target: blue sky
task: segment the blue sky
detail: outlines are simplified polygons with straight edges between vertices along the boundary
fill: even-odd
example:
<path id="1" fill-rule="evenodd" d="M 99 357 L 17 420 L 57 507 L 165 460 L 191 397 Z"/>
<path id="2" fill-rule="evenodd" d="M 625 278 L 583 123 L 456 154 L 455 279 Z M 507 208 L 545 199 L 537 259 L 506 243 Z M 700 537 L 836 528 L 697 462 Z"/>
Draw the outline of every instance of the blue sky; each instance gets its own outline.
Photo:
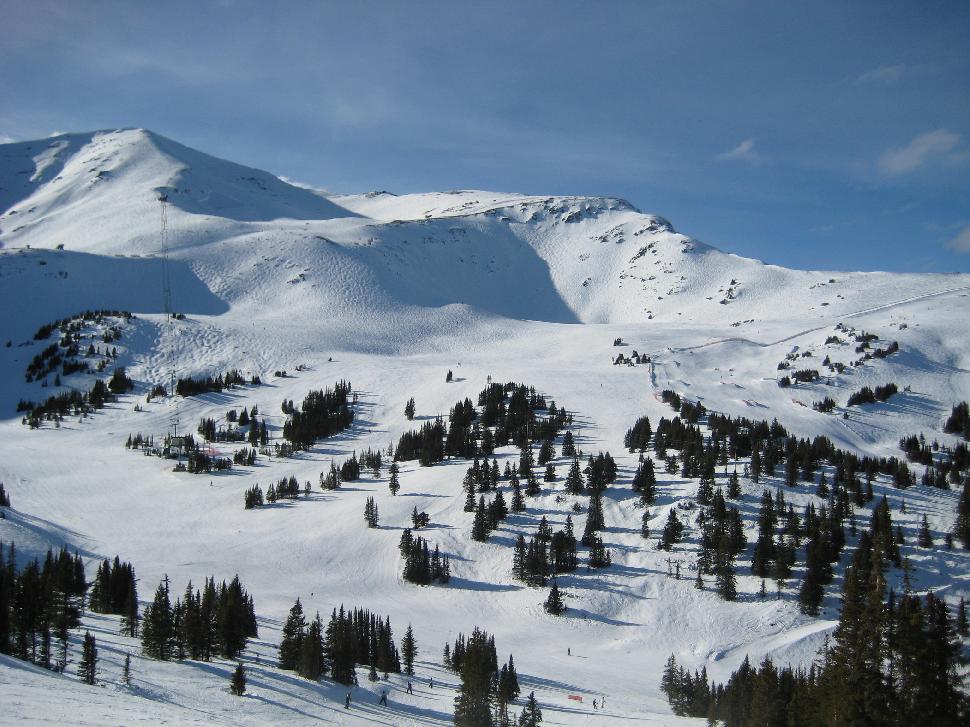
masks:
<path id="1" fill-rule="evenodd" d="M 340 193 L 384 189 L 397 192 L 476 188 L 543 194 L 600 194 L 625 197 L 641 209 L 668 217 L 679 230 L 728 251 L 794 267 L 946 271 L 970 269 L 970 2 L 526 2 L 153 2 L 0 2 L 5 28 L 0 46 L 0 138 L 20 140 L 66 131 L 133 126 L 147 127 L 195 148 Z"/>

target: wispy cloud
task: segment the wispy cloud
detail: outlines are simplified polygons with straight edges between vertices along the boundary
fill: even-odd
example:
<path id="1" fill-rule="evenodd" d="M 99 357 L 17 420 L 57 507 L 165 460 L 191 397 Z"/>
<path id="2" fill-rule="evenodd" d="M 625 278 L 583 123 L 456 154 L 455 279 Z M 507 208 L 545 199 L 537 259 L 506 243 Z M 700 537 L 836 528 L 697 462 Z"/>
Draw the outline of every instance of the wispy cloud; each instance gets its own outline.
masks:
<path id="1" fill-rule="evenodd" d="M 889 149 L 879 158 L 879 167 L 888 174 L 897 175 L 914 171 L 935 161 L 954 162 L 964 155 L 953 153 L 961 141 L 961 136 L 945 129 L 939 129 L 917 135 L 907 146 Z"/>
<path id="2" fill-rule="evenodd" d="M 755 149 L 755 140 L 750 138 L 743 141 L 732 149 L 717 155 L 715 159 L 719 161 L 740 161 L 755 165 L 765 162 L 765 158 Z"/>
<path id="3" fill-rule="evenodd" d="M 856 79 L 858 83 L 873 83 L 890 84 L 899 81 L 905 73 L 907 68 L 905 64 L 897 64 L 893 65 L 884 65 L 870 70 L 863 73 Z"/>
<path id="4" fill-rule="evenodd" d="M 0 144 L 14 143 L 17 140 L 7 134 L 0 133 Z"/>
<path id="5" fill-rule="evenodd" d="M 957 252 L 970 253 L 970 224 L 967 224 L 951 239 L 946 243 L 947 247 Z"/>

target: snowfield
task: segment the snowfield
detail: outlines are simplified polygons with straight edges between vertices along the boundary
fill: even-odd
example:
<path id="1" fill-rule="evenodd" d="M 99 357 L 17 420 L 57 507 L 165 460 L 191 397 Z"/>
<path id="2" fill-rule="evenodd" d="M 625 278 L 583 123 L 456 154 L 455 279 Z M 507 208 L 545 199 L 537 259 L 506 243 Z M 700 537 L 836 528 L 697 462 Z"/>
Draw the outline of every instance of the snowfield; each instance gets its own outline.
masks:
<path id="1" fill-rule="evenodd" d="M 668 388 L 717 412 L 780 422 L 798 437 L 828 436 L 839 447 L 877 456 L 901 456 L 898 439 L 913 434 L 955 445 L 941 427 L 953 404 L 970 398 L 970 276 L 796 271 L 728 254 L 676 232 L 670 223 L 615 198 L 529 196 L 476 191 L 405 195 L 324 195 L 192 150 L 148 131 L 128 129 L 0 145 L 0 477 L 13 503 L 0 525 L 0 542 L 15 542 L 22 560 L 64 545 L 83 554 L 91 578 L 100 559 L 117 555 L 134 564 L 143 606 L 166 573 L 179 595 L 188 580 L 239 578 L 254 598 L 261 635 L 243 653 L 250 685 L 244 698 L 228 694 L 231 661 L 160 663 L 141 656 L 139 642 L 118 635 L 118 618 L 87 613 L 83 625 L 98 638 L 101 689 L 74 678 L 83 630 L 72 634 L 72 662 L 64 676 L 0 656 L 3 724 L 451 724 L 457 676 L 442 666 L 442 647 L 477 625 L 495 635 L 500 660 L 513 653 L 524 697 L 534 689 L 548 725 L 701 724 L 673 716 L 659 686 L 666 657 L 724 680 L 745 657 L 808 664 L 838 618 L 840 577 L 827 590 L 821 618 L 802 615 L 796 598 L 804 557 L 781 597 L 761 599 L 749 568 L 761 491 L 783 485 L 783 472 L 759 485 L 742 478 L 749 551 L 738 560 L 738 602 L 693 587 L 697 526 L 668 554 L 655 545 L 669 510 L 692 499 L 698 483 L 657 469 L 659 495 L 646 542 L 630 483 L 639 456 L 623 449 L 623 435 L 639 416 L 674 417 L 659 392 Z M 575 528 L 581 534 L 587 499 L 563 493 L 569 459 L 554 459 L 559 477 L 481 544 L 470 539 L 472 515 L 463 511 L 466 460 L 448 460 L 428 468 L 402 462 L 400 494 L 388 492 L 386 470 L 324 493 L 318 486 L 320 472 L 366 448 L 381 448 L 484 388 L 488 379 L 528 384 L 574 414 L 573 434 L 584 453 L 611 452 L 620 467 L 618 481 L 603 494 L 611 567 L 589 571 L 580 549 L 580 569 L 559 579 L 569 610 L 560 619 L 543 613 L 547 590 L 527 587 L 511 578 L 512 547 L 519 532 L 531 537 L 542 515 L 558 530 L 576 501 Z M 257 406 L 277 442 L 285 419 L 280 403 L 348 379 L 358 394 L 354 427 L 292 458 L 259 457 L 255 466 L 203 475 L 175 473 L 171 461 L 126 450 L 129 433 L 193 432 L 203 416 L 225 423 L 226 410 Z M 389 616 L 398 642 L 410 622 L 420 648 L 413 696 L 401 674 L 372 685 L 361 668 L 351 710 L 342 707 L 346 689 L 328 680 L 314 684 L 275 667 L 282 622 L 297 596 L 311 618 L 345 604 Z M 109 308 L 133 312 L 114 347 L 137 387 L 92 416 L 30 430 L 15 411 L 19 399 L 40 400 L 57 390 L 53 382 L 25 382 L 24 370 L 48 341 L 32 340 L 39 326 L 86 310 Z M 953 524 L 958 493 L 917 485 L 903 492 L 881 477 L 874 485 L 906 532 L 913 588 L 932 590 L 952 604 L 970 595 L 970 553 L 941 547 Z M 452 580 L 447 586 L 419 587 L 402 581 L 398 541 L 414 507 L 432 518 L 422 535 L 451 556 Z M 215 375 L 234 367 L 264 384 L 198 396 L 145 399 L 152 385 L 176 376 Z M 310 496 L 244 511 L 243 492 L 291 476 L 314 485 Z M 860 364 L 851 331 L 899 343 L 899 352 Z M 845 408 L 850 392 L 895 381 L 901 392 L 884 403 Z M 819 369 L 819 381 L 779 388 L 779 377 L 801 368 Z M 915 548 L 916 529 L 926 513 L 938 548 Z M 784 493 L 797 510 L 818 497 L 804 485 Z M 372 495 L 380 509 L 380 528 L 367 529 L 361 513 Z M 169 278 L 173 307 L 185 320 L 166 319 L 162 281 Z M 94 374 L 74 374 L 59 389 L 90 387 Z M 612 363 L 635 350 L 652 360 L 636 367 Z M 121 686 L 124 654 L 132 654 L 133 686 Z M 825 395 L 838 402 L 831 415 L 811 409 Z M 519 457 L 515 447 L 496 452 L 500 468 Z M 826 356 L 847 366 L 839 375 L 821 364 Z M 402 414 L 410 396 L 418 406 L 413 423 Z M 243 445 L 212 444 L 225 457 Z M 389 707 L 376 706 L 382 688 L 389 690 Z"/>

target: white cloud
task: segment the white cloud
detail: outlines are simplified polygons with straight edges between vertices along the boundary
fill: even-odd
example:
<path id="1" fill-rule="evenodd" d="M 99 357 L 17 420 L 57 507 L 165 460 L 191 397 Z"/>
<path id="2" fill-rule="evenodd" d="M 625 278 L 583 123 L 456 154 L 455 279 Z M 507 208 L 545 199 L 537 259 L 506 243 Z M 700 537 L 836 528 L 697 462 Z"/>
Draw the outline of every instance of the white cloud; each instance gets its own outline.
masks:
<path id="1" fill-rule="evenodd" d="M 894 83 L 900 80 L 904 74 L 906 70 L 905 64 L 895 64 L 897 65 L 881 66 L 863 73 L 857 79 L 857 83 L 880 83 L 887 84 Z"/>
<path id="2" fill-rule="evenodd" d="M 750 138 L 743 141 L 732 149 L 717 155 L 715 159 L 721 161 L 741 161 L 755 165 L 763 162 L 764 158 L 755 148 L 755 140 Z"/>
<path id="3" fill-rule="evenodd" d="M 0 144 L 14 143 L 17 140 L 12 137 L 2 133 L 0 133 Z"/>
<path id="4" fill-rule="evenodd" d="M 970 253 L 970 224 L 966 224 L 961 231 L 956 234 L 957 235 L 947 242 L 947 247 L 958 252 Z"/>
<path id="5" fill-rule="evenodd" d="M 918 135 L 906 146 L 887 150 L 880 158 L 879 165 L 882 170 L 890 174 L 901 174 L 913 171 L 935 160 L 951 161 L 950 156 L 961 140 L 961 136 L 945 129 L 939 129 L 934 131 L 926 132 Z"/>

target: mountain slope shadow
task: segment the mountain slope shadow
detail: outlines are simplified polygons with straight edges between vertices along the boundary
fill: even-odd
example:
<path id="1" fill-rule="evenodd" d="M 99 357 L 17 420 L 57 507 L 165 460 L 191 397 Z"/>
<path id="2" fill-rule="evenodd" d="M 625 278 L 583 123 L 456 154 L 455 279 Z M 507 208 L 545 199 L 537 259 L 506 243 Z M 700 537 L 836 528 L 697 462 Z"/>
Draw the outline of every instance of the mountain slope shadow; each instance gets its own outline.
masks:
<path id="1" fill-rule="evenodd" d="M 440 307 L 453 304 L 463 304 L 508 318 L 563 323 L 579 323 L 579 319 L 555 287 L 547 264 L 527 242 L 514 234 L 505 222 L 487 217 L 473 217 L 396 222 L 372 226 L 374 244 L 347 250 L 372 269 L 389 295 L 404 303 L 425 307 Z"/>
<path id="2" fill-rule="evenodd" d="M 38 325 L 87 310 L 100 309 L 127 310 L 136 313 L 164 313 L 163 290 L 163 260 L 159 258 L 141 258 L 110 256 L 68 251 L 34 250 L 0 251 L 0 303 L 8 322 L 5 332 L 8 337 L 20 337 L 33 332 Z M 207 315 L 217 315 L 228 311 L 228 305 L 210 291 L 185 262 L 169 261 L 169 272 L 173 299 L 179 312 Z"/>

